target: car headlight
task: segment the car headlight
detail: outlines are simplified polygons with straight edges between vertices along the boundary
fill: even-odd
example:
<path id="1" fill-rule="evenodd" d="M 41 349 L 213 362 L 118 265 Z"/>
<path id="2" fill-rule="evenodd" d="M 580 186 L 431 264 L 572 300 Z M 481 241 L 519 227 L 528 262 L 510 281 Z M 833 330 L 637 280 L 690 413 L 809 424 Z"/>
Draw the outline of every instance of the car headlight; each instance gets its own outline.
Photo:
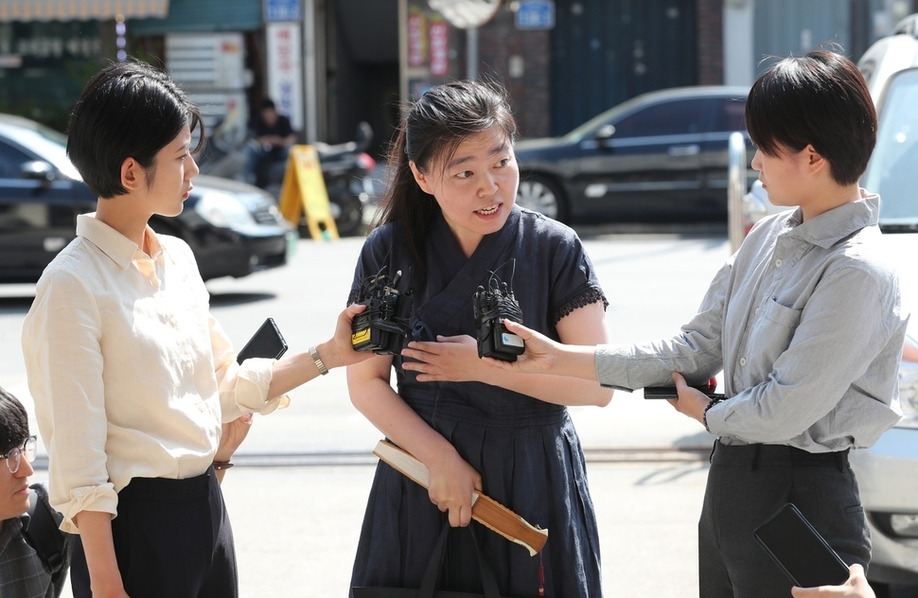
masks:
<path id="1" fill-rule="evenodd" d="M 894 532 L 900 536 L 913 537 L 918 537 L 918 515 L 914 514 L 893 514 L 890 518 L 890 526 Z"/>
<path id="2" fill-rule="evenodd" d="M 225 228 L 248 226 L 256 224 L 252 214 L 245 205 L 232 195 L 218 191 L 205 190 L 194 207 L 196 213 L 213 226 Z"/>
<path id="3" fill-rule="evenodd" d="M 899 396 L 903 417 L 897 425 L 901 427 L 918 428 L 918 342 L 907 336 L 898 373 Z"/>

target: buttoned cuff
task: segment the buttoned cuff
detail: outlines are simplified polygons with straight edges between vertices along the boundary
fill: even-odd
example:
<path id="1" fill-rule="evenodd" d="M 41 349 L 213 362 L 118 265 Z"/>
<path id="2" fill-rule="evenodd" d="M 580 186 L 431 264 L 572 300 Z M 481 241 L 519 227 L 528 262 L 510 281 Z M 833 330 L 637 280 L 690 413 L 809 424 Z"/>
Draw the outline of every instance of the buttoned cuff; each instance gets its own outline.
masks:
<path id="1" fill-rule="evenodd" d="M 712 434 L 719 437 L 726 434 L 726 429 L 725 420 L 728 414 L 728 407 L 727 403 L 722 401 L 708 409 L 706 413 L 705 420 L 707 424 L 708 431 Z"/>
<path id="2" fill-rule="evenodd" d="M 236 392 L 236 403 L 243 412 L 256 412 L 262 415 L 266 415 L 278 409 L 287 407 L 291 403 L 288 395 L 284 394 L 269 399 L 267 395 L 273 376 L 273 368 L 276 360 L 268 358 L 252 358 L 244 361 L 240 367 L 237 375 Z M 226 413 L 223 420 L 232 421 L 235 417 L 226 420 Z"/>
<path id="3" fill-rule="evenodd" d="M 59 529 L 67 533 L 78 534 L 79 530 L 74 520 L 78 514 L 84 511 L 106 512 L 111 514 L 113 518 L 117 515 L 117 507 L 118 501 L 113 484 L 108 483 L 93 487 L 82 487 L 71 490 L 69 501 L 63 505 L 53 505 L 63 516 L 63 520 Z"/>

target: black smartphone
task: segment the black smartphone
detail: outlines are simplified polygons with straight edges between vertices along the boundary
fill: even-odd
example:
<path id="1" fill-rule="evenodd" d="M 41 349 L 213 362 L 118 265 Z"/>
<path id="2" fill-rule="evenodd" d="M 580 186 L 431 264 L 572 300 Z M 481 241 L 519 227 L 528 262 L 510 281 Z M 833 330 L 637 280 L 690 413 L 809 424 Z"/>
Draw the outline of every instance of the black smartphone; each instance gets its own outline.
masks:
<path id="1" fill-rule="evenodd" d="M 286 342 L 278 327 L 273 319 L 269 317 L 265 321 L 237 355 L 237 361 L 240 365 L 245 359 L 256 357 L 278 359 L 285 353 L 288 347 Z"/>
<path id="2" fill-rule="evenodd" d="M 754 536 L 779 567 L 795 586 L 807 588 L 828 585 L 843 585 L 849 577 L 849 568 L 839 556 L 797 508 L 793 503 L 788 503 L 753 532 Z"/>
<path id="3" fill-rule="evenodd" d="M 643 391 L 645 399 L 677 399 L 678 397 L 676 386 L 655 386 L 653 387 L 645 387 Z M 723 399 L 725 395 L 712 392 L 707 387 L 697 386 L 690 387 L 702 392 L 712 399 Z"/>

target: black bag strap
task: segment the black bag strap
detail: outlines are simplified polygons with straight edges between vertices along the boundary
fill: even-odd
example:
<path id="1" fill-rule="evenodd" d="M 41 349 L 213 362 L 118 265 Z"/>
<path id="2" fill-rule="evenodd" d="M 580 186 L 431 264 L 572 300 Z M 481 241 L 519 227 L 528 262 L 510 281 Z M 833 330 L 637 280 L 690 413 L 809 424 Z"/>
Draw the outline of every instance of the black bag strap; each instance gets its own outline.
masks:
<path id="1" fill-rule="evenodd" d="M 28 513 L 30 517 L 28 528 L 23 530 L 23 535 L 52 575 L 60 571 L 63 565 L 64 539 L 57 520 L 54 514 L 46 503 L 43 495 L 44 491 L 39 492 L 36 488 L 40 486 L 36 484 L 30 487 L 30 505 Z"/>
<path id="2" fill-rule="evenodd" d="M 445 554 L 447 538 L 451 528 L 446 521 L 436 544 L 424 575 L 419 593 L 419 598 L 434 598 L 434 593 Z M 468 527 L 471 536 L 476 550 L 485 598 L 501 598 L 494 574 L 487 562 L 483 557 L 481 550 L 476 538 L 471 523 Z"/>

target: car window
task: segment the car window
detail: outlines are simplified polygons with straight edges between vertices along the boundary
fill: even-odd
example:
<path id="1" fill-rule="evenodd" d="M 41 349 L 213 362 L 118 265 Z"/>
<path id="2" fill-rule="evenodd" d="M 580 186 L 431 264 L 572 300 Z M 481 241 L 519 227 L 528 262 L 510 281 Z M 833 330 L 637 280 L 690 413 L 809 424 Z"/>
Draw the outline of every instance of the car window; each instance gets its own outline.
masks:
<path id="1" fill-rule="evenodd" d="M 32 126 L 16 126 L 4 127 L 4 136 L 37 155 L 40 159 L 48 162 L 58 170 L 71 178 L 81 180 L 80 174 L 66 155 L 66 136 L 36 123 Z"/>
<path id="2" fill-rule="evenodd" d="M 686 99 L 665 102 L 653 105 L 628 116 L 615 123 L 615 138 L 692 134 L 701 132 L 706 99 Z"/>
<path id="3" fill-rule="evenodd" d="M 717 132 L 745 131 L 745 100 L 740 99 L 722 98 L 716 98 L 715 114 L 712 131 Z"/>
<path id="4" fill-rule="evenodd" d="M 0 141 L 0 178 L 22 178 L 21 169 L 22 164 L 31 160 L 29 156 L 18 149 Z"/>
<path id="5" fill-rule="evenodd" d="M 900 73 L 891 80 L 884 94 L 875 149 L 862 182 L 863 186 L 870 191 L 879 193 L 881 200 L 880 223 L 918 223 L 918 204 L 915 200 L 915 184 L 914 174 L 918 166 L 918 111 L 914 110 L 918 103 L 918 68 Z"/>

